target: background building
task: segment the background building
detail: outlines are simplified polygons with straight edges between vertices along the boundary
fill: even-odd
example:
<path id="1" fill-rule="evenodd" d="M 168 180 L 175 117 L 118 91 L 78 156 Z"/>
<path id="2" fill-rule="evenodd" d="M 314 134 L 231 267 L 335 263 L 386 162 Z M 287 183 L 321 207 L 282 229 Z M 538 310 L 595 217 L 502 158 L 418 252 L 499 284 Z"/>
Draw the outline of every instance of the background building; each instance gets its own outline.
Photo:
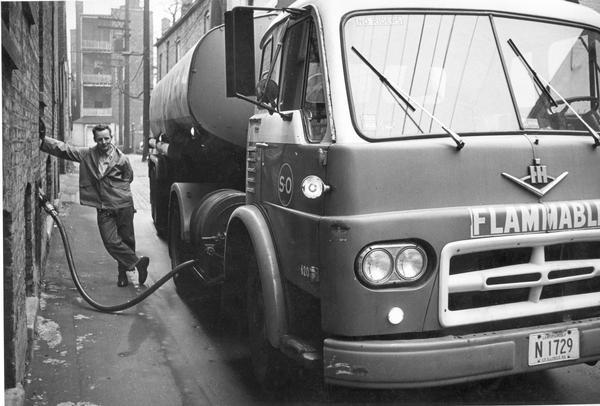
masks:
<path id="1" fill-rule="evenodd" d="M 69 90 L 66 31 L 66 15 L 64 2 L 1 2 L 2 27 L 2 118 L 3 196 L 4 369 L 4 381 L 7 398 L 20 391 L 32 349 L 32 341 L 44 264 L 52 223 L 51 219 L 38 206 L 37 189 L 41 188 L 50 199 L 56 199 L 59 189 L 59 167 L 56 159 L 39 151 L 39 132 L 44 131 L 51 137 L 69 140 Z"/>
<path id="2" fill-rule="evenodd" d="M 164 77 L 167 73 L 188 50 L 192 48 L 207 31 L 224 23 L 223 18 L 224 12 L 238 6 L 286 7 L 293 2 L 291 0 L 182 0 L 180 18 L 173 22 L 163 18 L 162 35 L 155 43 L 157 59 L 157 81 Z"/>
<path id="3" fill-rule="evenodd" d="M 73 113 L 73 144 L 83 146 L 92 145 L 91 127 L 100 123 L 110 125 L 117 145 L 125 152 L 134 152 L 142 140 L 143 80 L 143 9 L 137 0 L 124 1 L 126 5 L 112 9 L 110 15 L 83 14 L 83 1 L 76 2 L 76 28 L 71 31 L 71 58 L 73 77 L 72 109 Z M 129 22 L 125 23 L 127 13 Z M 152 38 L 152 28 L 149 34 Z"/>
<path id="4" fill-rule="evenodd" d="M 586 6 L 591 8 L 598 12 L 600 12 L 600 0 L 580 0 L 579 3 Z"/>

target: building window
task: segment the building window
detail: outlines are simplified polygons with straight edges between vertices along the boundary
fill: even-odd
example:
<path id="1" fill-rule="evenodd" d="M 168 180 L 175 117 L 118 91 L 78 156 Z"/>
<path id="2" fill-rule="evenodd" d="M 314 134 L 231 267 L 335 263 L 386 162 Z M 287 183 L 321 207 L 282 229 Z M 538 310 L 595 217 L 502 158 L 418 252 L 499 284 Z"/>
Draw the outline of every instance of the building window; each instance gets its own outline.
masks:
<path id="1" fill-rule="evenodd" d="M 180 52 L 180 38 L 177 38 L 175 46 L 175 63 L 179 60 Z"/>
<path id="2" fill-rule="evenodd" d="M 86 109 L 111 109 L 111 87 L 84 87 L 83 94 L 83 107 Z M 89 115 L 102 115 L 97 112 Z"/>
<path id="3" fill-rule="evenodd" d="M 29 2 L 23 2 L 22 5 L 22 9 L 24 17 L 30 27 L 36 24 L 36 20 L 34 16 L 34 13 Z"/>
<path id="4" fill-rule="evenodd" d="M 14 6 L 7 2 L 2 2 L 1 6 L 2 24 L 3 33 L 2 38 L 2 74 L 7 80 L 11 80 L 12 71 L 18 69 L 23 65 L 20 48 L 10 29 L 10 23 L 11 8 Z"/>
<path id="5" fill-rule="evenodd" d="M 159 81 L 162 77 L 162 63 L 163 57 L 162 53 L 160 53 L 158 59 L 158 75 Z"/>
<path id="6" fill-rule="evenodd" d="M 169 51 L 170 45 L 169 41 L 167 41 L 166 46 L 166 57 L 165 72 L 166 74 L 169 70 Z"/>
<path id="7" fill-rule="evenodd" d="M 34 241 L 33 234 L 33 225 L 34 227 L 32 216 L 33 210 L 31 202 L 32 200 L 32 189 L 31 184 L 28 183 L 25 190 L 24 207 L 25 221 L 24 225 L 25 243 L 25 270 L 26 296 L 33 296 L 34 292 L 34 284 L 33 241 Z"/>

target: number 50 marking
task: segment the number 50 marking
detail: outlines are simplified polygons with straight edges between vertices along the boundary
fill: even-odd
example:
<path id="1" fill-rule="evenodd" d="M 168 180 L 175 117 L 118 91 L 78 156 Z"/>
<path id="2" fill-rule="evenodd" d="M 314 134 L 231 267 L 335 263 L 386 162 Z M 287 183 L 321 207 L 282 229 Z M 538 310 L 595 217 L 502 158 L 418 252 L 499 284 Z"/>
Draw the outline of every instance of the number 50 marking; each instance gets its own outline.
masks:
<path id="1" fill-rule="evenodd" d="M 292 180 L 290 177 L 284 178 L 284 176 L 280 176 L 279 181 L 279 191 L 280 193 L 284 192 L 287 194 L 291 194 L 292 190 Z"/>
<path id="2" fill-rule="evenodd" d="M 284 163 L 280 168 L 278 179 L 278 196 L 280 201 L 282 205 L 287 207 L 290 203 L 292 199 L 293 193 L 293 174 L 290 164 Z"/>

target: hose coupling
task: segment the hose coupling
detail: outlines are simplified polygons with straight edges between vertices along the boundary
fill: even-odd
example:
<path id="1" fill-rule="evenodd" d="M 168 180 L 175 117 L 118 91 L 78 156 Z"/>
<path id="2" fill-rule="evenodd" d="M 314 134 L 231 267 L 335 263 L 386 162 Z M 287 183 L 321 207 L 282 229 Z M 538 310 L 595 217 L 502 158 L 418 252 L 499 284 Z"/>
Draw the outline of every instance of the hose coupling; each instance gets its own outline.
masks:
<path id="1" fill-rule="evenodd" d="M 48 214 L 53 214 L 57 215 L 59 213 L 56 209 L 48 199 L 41 189 L 42 188 L 38 188 L 38 192 L 37 192 L 40 205 L 40 207 L 44 209 Z"/>

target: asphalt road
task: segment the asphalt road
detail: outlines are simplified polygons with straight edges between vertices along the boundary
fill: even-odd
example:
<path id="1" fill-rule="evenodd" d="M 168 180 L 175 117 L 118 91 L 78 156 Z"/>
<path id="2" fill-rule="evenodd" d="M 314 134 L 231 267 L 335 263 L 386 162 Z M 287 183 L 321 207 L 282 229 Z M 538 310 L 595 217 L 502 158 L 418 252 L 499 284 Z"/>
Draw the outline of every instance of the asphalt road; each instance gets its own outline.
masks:
<path id="1" fill-rule="evenodd" d="M 38 319 L 36 349 L 26 387 L 27 404 L 71 406 L 82 405 L 219 405 L 278 404 L 364 404 L 387 403 L 428 404 L 587 404 L 600 403 L 600 363 L 593 367 L 583 365 L 462 385 L 412 390 L 357 390 L 323 385 L 318 374 L 299 371 L 291 383 L 281 391 L 269 394 L 262 393 L 253 379 L 243 338 L 226 332 L 213 309 L 205 303 L 181 300 L 170 281 L 144 302 L 119 314 L 102 314 L 91 309 L 79 299 L 64 265 L 60 263 L 61 249 L 56 231 L 52 240 L 53 256 L 42 296 L 43 308 Z M 115 266 L 103 249 L 96 230 L 94 210 L 74 204 L 66 204 L 61 215 L 69 231 L 76 264 L 81 265 L 82 277 L 93 295 L 105 303 L 123 302 L 143 290 L 134 283 L 137 277 L 133 274 L 129 288 L 116 288 L 116 273 L 104 271 Z M 147 286 L 153 283 L 171 269 L 166 243 L 157 237 L 151 220 L 145 166 L 138 155 L 131 155 L 137 177 L 133 185 L 137 213 L 135 221 L 138 252 L 152 257 Z M 63 184 L 66 189 L 74 187 L 71 179 Z"/>

